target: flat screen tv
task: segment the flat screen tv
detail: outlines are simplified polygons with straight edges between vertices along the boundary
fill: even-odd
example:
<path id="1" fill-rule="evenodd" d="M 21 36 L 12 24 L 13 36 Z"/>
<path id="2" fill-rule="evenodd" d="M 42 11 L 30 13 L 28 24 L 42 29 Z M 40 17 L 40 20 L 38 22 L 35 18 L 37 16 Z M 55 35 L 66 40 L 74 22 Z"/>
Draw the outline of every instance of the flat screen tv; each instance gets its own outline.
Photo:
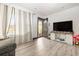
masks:
<path id="1" fill-rule="evenodd" d="M 62 31 L 69 32 L 73 32 L 73 28 L 72 24 L 73 26 L 72 21 L 65 21 L 63 22 L 57 22 L 53 23 L 53 30 L 56 31 Z"/>

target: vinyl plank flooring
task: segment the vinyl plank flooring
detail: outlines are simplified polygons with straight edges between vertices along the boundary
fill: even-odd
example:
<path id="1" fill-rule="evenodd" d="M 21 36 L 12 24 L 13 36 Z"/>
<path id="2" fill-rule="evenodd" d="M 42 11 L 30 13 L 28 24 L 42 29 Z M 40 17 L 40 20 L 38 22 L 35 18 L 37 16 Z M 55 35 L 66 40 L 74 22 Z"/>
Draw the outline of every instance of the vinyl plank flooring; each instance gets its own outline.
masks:
<path id="1" fill-rule="evenodd" d="M 66 45 L 64 44 L 58 49 L 57 54 L 57 56 L 64 56 L 66 52 Z"/>
<path id="2" fill-rule="evenodd" d="M 67 44 L 55 41 L 47 39 L 47 38 L 42 37 L 40 38 L 39 38 L 31 42 L 26 43 L 21 45 L 16 48 L 16 56 L 79 56 L 79 47 L 71 46 Z"/>
<path id="3" fill-rule="evenodd" d="M 74 45 L 71 49 L 71 55 L 73 56 L 77 56 L 77 49 Z"/>
<path id="4" fill-rule="evenodd" d="M 71 46 L 66 46 L 65 56 L 71 56 L 71 48 L 72 50 Z"/>

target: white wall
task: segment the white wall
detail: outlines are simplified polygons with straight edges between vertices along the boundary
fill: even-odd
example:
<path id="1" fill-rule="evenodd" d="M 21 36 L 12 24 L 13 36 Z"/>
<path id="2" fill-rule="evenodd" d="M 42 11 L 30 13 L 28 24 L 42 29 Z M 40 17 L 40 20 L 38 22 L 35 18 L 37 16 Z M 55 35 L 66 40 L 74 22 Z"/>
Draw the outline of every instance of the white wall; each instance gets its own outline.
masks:
<path id="1" fill-rule="evenodd" d="M 64 21 L 72 20 L 73 22 L 73 30 L 75 34 L 79 34 L 79 6 L 78 6 L 71 8 L 57 13 L 47 16 L 48 18 L 48 24 L 49 22 L 48 29 L 48 33 L 50 33 L 53 29 L 53 22 L 57 22 Z"/>

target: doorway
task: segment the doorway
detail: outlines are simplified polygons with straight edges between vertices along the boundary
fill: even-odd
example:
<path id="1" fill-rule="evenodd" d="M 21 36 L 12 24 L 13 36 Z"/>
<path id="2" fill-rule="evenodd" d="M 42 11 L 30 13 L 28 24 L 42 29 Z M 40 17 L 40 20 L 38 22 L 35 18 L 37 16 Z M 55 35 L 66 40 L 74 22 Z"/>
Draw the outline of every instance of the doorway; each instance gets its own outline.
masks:
<path id="1" fill-rule="evenodd" d="M 43 26 L 43 20 L 42 22 L 43 19 L 38 17 L 37 26 L 37 35 L 38 37 L 42 37 L 42 34 L 43 30 L 42 32 Z"/>
<path id="2" fill-rule="evenodd" d="M 43 37 L 48 37 L 48 18 L 47 18 L 43 20 Z"/>
<path id="3" fill-rule="evenodd" d="M 44 19 L 43 19 L 39 17 L 38 16 L 37 25 L 37 37 L 47 37 L 48 35 L 48 18 Z"/>

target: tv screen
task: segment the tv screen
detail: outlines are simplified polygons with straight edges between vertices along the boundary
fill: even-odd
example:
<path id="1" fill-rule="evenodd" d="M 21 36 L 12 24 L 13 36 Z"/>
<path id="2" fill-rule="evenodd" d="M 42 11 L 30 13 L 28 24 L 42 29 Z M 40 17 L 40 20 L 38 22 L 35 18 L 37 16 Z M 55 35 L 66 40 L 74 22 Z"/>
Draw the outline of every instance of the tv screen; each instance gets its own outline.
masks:
<path id="1" fill-rule="evenodd" d="M 62 31 L 73 32 L 72 23 L 72 21 L 65 21 L 63 22 L 57 22 L 53 23 L 53 30 L 56 31 Z"/>

